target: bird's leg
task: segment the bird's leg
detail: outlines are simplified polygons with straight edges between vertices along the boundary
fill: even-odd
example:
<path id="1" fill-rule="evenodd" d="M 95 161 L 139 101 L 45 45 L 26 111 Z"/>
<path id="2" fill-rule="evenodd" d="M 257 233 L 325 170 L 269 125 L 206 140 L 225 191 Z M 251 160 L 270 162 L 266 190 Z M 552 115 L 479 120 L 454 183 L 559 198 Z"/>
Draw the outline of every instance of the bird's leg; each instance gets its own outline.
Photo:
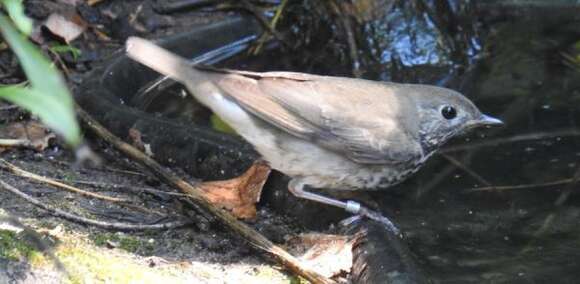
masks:
<path id="1" fill-rule="evenodd" d="M 333 206 L 341 208 L 352 214 L 362 215 L 368 218 L 384 224 L 385 226 L 395 234 L 399 234 L 399 230 L 388 218 L 383 216 L 379 213 L 362 206 L 357 201 L 348 200 L 345 202 L 310 192 L 304 190 L 305 183 L 301 180 L 295 178 L 290 181 L 288 187 L 290 192 L 297 197 Z"/>

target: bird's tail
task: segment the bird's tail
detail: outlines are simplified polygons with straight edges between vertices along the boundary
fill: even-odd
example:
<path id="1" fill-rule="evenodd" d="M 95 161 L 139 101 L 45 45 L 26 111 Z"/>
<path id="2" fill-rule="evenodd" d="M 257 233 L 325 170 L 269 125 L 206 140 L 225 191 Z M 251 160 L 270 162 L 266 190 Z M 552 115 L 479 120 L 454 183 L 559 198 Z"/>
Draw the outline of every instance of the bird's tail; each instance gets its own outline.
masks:
<path id="1" fill-rule="evenodd" d="M 128 56 L 134 60 L 160 73 L 183 83 L 192 80 L 198 72 L 190 65 L 186 59 L 180 56 L 156 45 L 150 41 L 139 37 L 130 37 L 126 43 L 126 51 Z"/>

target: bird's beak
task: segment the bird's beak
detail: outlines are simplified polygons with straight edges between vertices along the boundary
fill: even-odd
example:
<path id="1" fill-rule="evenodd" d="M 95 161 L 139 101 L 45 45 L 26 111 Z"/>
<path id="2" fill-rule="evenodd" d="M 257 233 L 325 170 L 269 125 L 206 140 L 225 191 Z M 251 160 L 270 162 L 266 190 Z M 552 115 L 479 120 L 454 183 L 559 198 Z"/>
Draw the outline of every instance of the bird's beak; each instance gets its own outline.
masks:
<path id="1" fill-rule="evenodd" d="M 502 121 L 496 118 L 484 114 L 483 113 L 477 123 L 478 125 L 485 126 L 503 126 L 504 124 Z"/>
<path id="2" fill-rule="evenodd" d="M 502 121 L 496 118 L 486 115 L 483 114 L 477 119 L 472 120 L 466 124 L 466 129 L 471 129 L 484 126 L 486 127 L 501 126 L 504 124 Z"/>

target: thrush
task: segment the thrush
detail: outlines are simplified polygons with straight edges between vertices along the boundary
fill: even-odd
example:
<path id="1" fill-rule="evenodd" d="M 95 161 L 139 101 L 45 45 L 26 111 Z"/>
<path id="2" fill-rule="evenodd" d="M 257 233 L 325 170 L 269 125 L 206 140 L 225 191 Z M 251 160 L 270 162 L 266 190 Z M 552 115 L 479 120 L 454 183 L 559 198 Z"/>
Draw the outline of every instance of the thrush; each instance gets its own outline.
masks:
<path id="1" fill-rule="evenodd" d="M 298 197 L 342 208 L 354 214 L 361 214 L 383 222 L 393 229 L 392 223 L 385 218 L 353 201 L 342 201 L 305 190 L 305 187 L 339 190 L 374 190 L 387 188 L 401 182 L 417 171 L 438 148 L 451 138 L 476 127 L 502 125 L 500 120 L 483 114 L 471 101 L 459 93 L 449 89 L 427 85 L 391 83 L 341 77 L 323 76 L 291 72 L 252 72 L 193 66 L 186 60 L 146 40 L 134 37 L 127 40 L 126 48 L 129 57 L 151 68 L 184 84 L 195 98 L 219 116 L 256 149 L 271 167 L 291 177 L 288 187 L 291 193 Z"/>

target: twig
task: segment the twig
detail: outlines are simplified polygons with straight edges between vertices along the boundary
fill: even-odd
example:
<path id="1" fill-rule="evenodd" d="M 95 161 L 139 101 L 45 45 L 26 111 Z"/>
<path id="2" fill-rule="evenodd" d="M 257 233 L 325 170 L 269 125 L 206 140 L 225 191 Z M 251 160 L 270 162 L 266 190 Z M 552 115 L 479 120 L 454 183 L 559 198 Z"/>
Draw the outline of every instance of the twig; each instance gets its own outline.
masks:
<path id="1" fill-rule="evenodd" d="M 542 235 L 547 231 L 552 224 L 556 217 L 556 213 L 552 212 L 547 216 L 542 225 L 539 229 L 534 232 L 534 237 L 537 239 L 532 239 L 527 246 L 522 249 L 521 253 L 526 253 L 532 250 L 533 245 L 538 239 Z M 580 179 L 580 167 L 575 173 L 573 177 L 569 179 L 569 184 L 559 196 L 554 203 L 555 208 L 560 208 L 568 198 L 574 189 L 574 185 L 577 184 Z"/>
<path id="2" fill-rule="evenodd" d="M 77 113 L 82 121 L 95 133 L 104 140 L 112 145 L 127 156 L 138 161 L 143 165 L 148 168 L 158 177 L 168 183 L 176 187 L 184 193 L 189 194 L 189 199 L 209 212 L 229 228 L 237 233 L 253 245 L 269 253 L 282 265 L 292 272 L 297 274 L 314 283 L 333 283 L 335 282 L 313 271 L 302 266 L 300 261 L 287 252 L 247 225 L 239 221 L 229 213 L 212 205 L 205 197 L 199 188 L 193 186 L 159 164 L 154 160 L 129 144 L 125 143 L 115 136 L 101 125 L 79 106 L 77 106 Z"/>
<path id="3" fill-rule="evenodd" d="M 106 196 L 82 190 L 72 186 L 56 181 L 52 179 L 35 174 L 24 170 L 10 163 L 5 160 L 0 158 L 0 168 L 3 168 L 19 176 L 28 178 L 44 183 L 67 190 L 71 192 L 77 193 L 82 195 L 91 197 L 97 199 L 118 203 L 124 203 L 129 202 L 129 200 Z"/>
<path id="4" fill-rule="evenodd" d="M 8 170 L 14 175 L 32 179 L 34 181 L 42 183 L 46 183 L 57 187 L 83 195 L 88 196 L 92 198 L 113 202 L 121 206 L 132 209 L 142 212 L 147 213 L 151 213 L 159 216 L 163 216 L 165 215 L 151 208 L 146 208 L 142 206 L 134 204 L 129 203 L 131 200 L 105 196 L 97 193 L 89 192 L 63 183 L 61 182 L 65 180 L 59 180 L 46 177 L 43 177 L 19 168 L 12 164 L 0 158 L 0 167 Z M 149 191 L 153 191 L 151 188 Z M 141 191 L 147 191 L 146 189 Z"/>
<path id="5" fill-rule="evenodd" d="M 417 200 L 424 196 L 438 185 L 443 181 L 447 179 L 447 177 L 457 169 L 457 166 L 453 164 L 448 164 L 440 170 L 438 170 L 437 175 L 429 180 L 430 181 L 423 186 L 419 187 L 416 193 L 416 198 Z M 466 154 L 461 160 L 463 164 L 471 158 L 470 154 Z"/>
<path id="6" fill-rule="evenodd" d="M 580 179 L 580 168 L 578 168 L 571 180 L 567 188 L 565 188 L 553 205 L 558 206 L 562 206 L 569 196 L 574 189 L 574 185 L 577 184 Z"/>
<path id="7" fill-rule="evenodd" d="M 139 172 L 128 170 L 112 168 L 113 167 L 108 166 L 103 168 L 98 168 L 98 170 L 109 171 L 109 172 L 125 174 L 139 176 L 143 177 L 147 177 L 147 175 Z M 48 161 L 64 166 L 71 166 L 70 162 L 67 162 L 55 159 L 47 159 Z"/>
<path id="8" fill-rule="evenodd" d="M 470 189 L 469 192 L 486 191 L 503 191 L 508 190 L 529 189 L 547 187 L 555 186 L 558 185 L 569 184 L 574 182 L 574 178 L 567 178 L 569 179 L 564 179 L 550 182 L 534 184 L 513 185 L 509 186 L 489 186 L 477 188 Z"/>
<path id="9" fill-rule="evenodd" d="M 447 153 L 468 150 L 482 147 L 495 146 L 499 145 L 525 141 L 546 139 L 549 138 L 559 137 L 580 136 L 580 130 L 576 129 L 564 129 L 550 132 L 540 132 L 517 135 L 509 137 L 502 138 L 490 139 L 483 141 L 470 143 L 466 145 L 461 145 L 445 148 L 438 151 L 441 153 Z"/>
<path id="10" fill-rule="evenodd" d="M 5 147 L 32 147 L 32 145 L 28 139 L 0 139 L 0 146 Z"/>
<path id="11" fill-rule="evenodd" d="M 481 183 L 487 186 L 491 186 L 491 183 L 489 182 L 484 178 L 480 175 L 475 172 L 458 160 L 450 156 L 445 154 L 441 154 L 441 156 L 471 176 Z"/>
<path id="12" fill-rule="evenodd" d="M 55 52 L 49 48 L 48 50 L 56 59 L 56 60 L 61 67 L 62 70 L 64 74 L 67 78 L 69 77 L 71 72 L 70 71 L 66 65 L 65 63 L 57 52 Z"/>
<path id="13" fill-rule="evenodd" d="M 69 182 L 77 184 L 81 184 L 95 187 L 100 188 L 116 188 L 127 189 L 132 191 L 141 192 L 146 192 L 156 194 L 175 196 L 182 197 L 188 197 L 189 195 L 181 193 L 158 190 L 151 188 L 132 186 L 99 182 L 86 181 L 80 180 L 73 180 Z M 59 179 L 54 179 L 58 181 L 64 181 Z"/>
<path id="14" fill-rule="evenodd" d="M 0 179 L 0 187 L 22 198 L 28 202 L 36 206 L 45 210 L 58 217 L 61 217 L 79 223 L 100 227 L 106 229 L 111 229 L 127 231 L 146 230 L 163 230 L 185 226 L 194 223 L 191 221 L 177 221 L 158 224 L 133 224 L 117 222 L 107 222 L 90 219 L 79 216 L 54 208 L 49 207 L 39 200 L 28 195 Z"/>
<path id="15" fill-rule="evenodd" d="M 254 16 L 266 31 L 272 35 L 272 36 L 286 47 L 292 48 L 292 44 L 285 39 L 285 37 L 276 30 L 275 31 L 275 27 L 271 26 L 270 23 L 262 13 L 258 10 L 250 3 L 246 0 L 241 0 L 241 8 L 249 12 L 254 15 Z"/>
<path id="16" fill-rule="evenodd" d="M 282 0 L 282 1 L 279 5 L 276 10 L 276 12 L 269 25 L 270 29 L 274 31 L 275 31 L 278 22 L 281 17 L 282 13 L 288 2 L 288 0 Z M 255 47 L 252 52 L 252 54 L 256 55 L 260 52 L 263 46 L 263 45 L 267 38 L 265 33 L 263 33 L 257 41 L 257 45 Z"/>
<path id="17" fill-rule="evenodd" d="M 349 48 L 349 54 L 351 59 L 352 69 L 352 74 L 357 78 L 362 78 L 362 73 L 360 69 L 360 59 L 358 53 L 358 49 L 356 41 L 355 34 L 353 30 L 353 23 L 350 16 L 347 15 L 341 5 L 335 1 L 330 1 L 329 4 L 334 13 L 336 14 L 344 30 Z"/>
<path id="18" fill-rule="evenodd" d="M 105 0 L 87 0 L 87 4 L 90 6 L 93 6 L 98 4 L 104 1 Z"/>

